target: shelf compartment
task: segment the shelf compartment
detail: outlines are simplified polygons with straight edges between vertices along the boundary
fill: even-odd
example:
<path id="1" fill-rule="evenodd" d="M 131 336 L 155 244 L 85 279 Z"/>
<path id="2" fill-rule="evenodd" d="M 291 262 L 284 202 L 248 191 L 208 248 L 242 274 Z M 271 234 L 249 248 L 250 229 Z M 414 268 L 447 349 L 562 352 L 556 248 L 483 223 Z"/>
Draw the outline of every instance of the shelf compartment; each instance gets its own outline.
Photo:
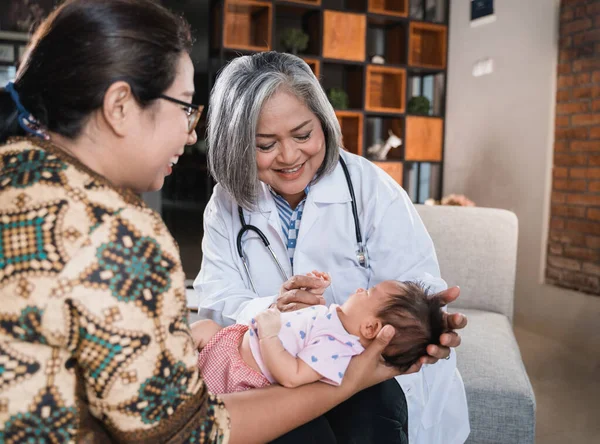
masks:
<path id="1" fill-rule="evenodd" d="M 320 36 L 321 28 L 321 15 L 319 9 L 312 8 L 302 4 L 284 4 L 275 4 L 275 21 L 276 25 L 274 35 L 274 46 L 278 52 L 285 52 L 287 51 L 282 42 L 282 36 L 287 28 L 300 29 L 309 36 L 308 47 L 297 55 L 301 56 L 306 55 L 309 57 L 318 57 L 320 54 L 321 46 L 320 44 L 321 40 Z"/>
<path id="2" fill-rule="evenodd" d="M 401 113 L 405 113 L 406 85 L 406 71 L 401 68 L 395 68 L 378 65 L 367 65 L 366 83 L 367 87 L 366 92 L 366 101 L 365 108 L 367 111 Z"/>
<path id="3" fill-rule="evenodd" d="M 282 1 L 278 0 L 275 4 L 296 4 L 303 5 L 316 6 L 320 6 L 321 4 L 321 0 L 286 0 Z"/>
<path id="4" fill-rule="evenodd" d="M 323 46 L 322 56 L 325 58 L 363 62 L 366 56 L 366 15 L 326 10 L 323 13 Z"/>
<path id="5" fill-rule="evenodd" d="M 317 78 L 318 80 L 320 77 L 320 68 L 321 64 L 320 60 L 312 58 L 306 57 L 302 57 L 302 59 L 306 62 L 313 72 Z"/>
<path id="6" fill-rule="evenodd" d="M 401 186 L 403 185 L 403 162 L 385 162 L 373 161 L 373 163 L 383 169 L 387 173 Z"/>
<path id="7" fill-rule="evenodd" d="M 405 24 L 400 22 L 383 22 L 377 19 L 369 18 L 367 32 L 367 48 L 368 62 L 371 62 L 373 57 L 377 55 L 384 57 L 386 65 L 405 65 L 407 62 L 406 43 L 407 33 L 407 28 Z"/>
<path id="8" fill-rule="evenodd" d="M 366 119 L 366 132 L 365 155 L 369 160 L 376 161 L 396 161 L 403 160 L 404 156 L 404 129 L 405 123 L 403 118 L 376 116 L 368 116 Z M 369 148 L 377 144 L 384 145 L 389 137 L 390 132 L 402 140 L 402 144 L 398 147 L 389 150 L 385 160 L 381 160 L 375 157 L 375 155 L 369 152 Z"/>
<path id="9" fill-rule="evenodd" d="M 347 64 L 323 62 L 321 72 L 320 82 L 328 95 L 331 88 L 338 88 L 343 90 L 348 94 L 349 103 L 348 109 L 363 109 L 363 105 L 364 65 L 359 65 Z"/>
<path id="10" fill-rule="evenodd" d="M 336 115 L 340 124 L 342 135 L 342 145 L 347 151 L 361 156 L 363 152 L 363 113 L 356 111 L 336 111 Z"/>
<path id="11" fill-rule="evenodd" d="M 333 10 L 353 12 L 366 13 L 367 11 L 367 0 L 322 0 L 322 8 L 325 10 Z"/>
<path id="12" fill-rule="evenodd" d="M 424 161 L 437 162 L 442 160 L 443 126 L 443 119 L 439 118 L 428 117 L 406 116 L 405 161 Z"/>
<path id="13" fill-rule="evenodd" d="M 437 23 L 446 23 L 448 14 L 448 0 L 412 0 L 410 6 L 410 12 L 409 14 L 411 19 Z"/>
<path id="14" fill-rule="evenodd" d="M 445 77 L 444 73 L 430 74 L 412 72 L 409 68 L 408 75 L 407 104 L 406 113 L 413 115 L 443 116 L 445 111 L 444 101 L 445 95 Z M 430 107 L 428 112 L 424 114 L 415 113 L 411 107 L 411 99 L 419 96 L 426 97 L 430 103 Z"/>
<path id="15" fill-rule="evenodd" d="M 437 69 L 445 69 L 446 65 L 447 31 L 447 27 L 442 25 L 418 22 L 411 22 L 409 26 L 409 65 Z"/>
<path id="16" fill-rule="evenodd" d="M 368 12 L 373 13 L 392 16 L 401 17 L 408 17 L 409 0 L 368 0 Z"/>
<path id="17" fill-rule="evenodd" d="M 272 2 L 249 0 L 226 0 L 224 8 L 223 47 L 229 49 L 238 49 L 252 51 L 267 51 L 271 49 L 271 44 Z"/>
<path id="18" fill-rule="evenodd" d="M 431 198 L 437 201 L 441 199 L 440 191 L 442 167 L 441 163 L 433 163 L 407 162 L 405 165 L 405 185 L 404 187 L 412 202 L 423 204 L 427 199 Z"/>

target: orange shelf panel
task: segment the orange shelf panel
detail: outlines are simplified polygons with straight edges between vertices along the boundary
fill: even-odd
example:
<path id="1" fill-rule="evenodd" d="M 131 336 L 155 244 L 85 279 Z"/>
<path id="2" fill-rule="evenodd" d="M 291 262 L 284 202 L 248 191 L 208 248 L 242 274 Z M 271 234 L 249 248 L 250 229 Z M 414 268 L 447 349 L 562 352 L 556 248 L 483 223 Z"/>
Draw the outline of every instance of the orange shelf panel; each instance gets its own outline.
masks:
<path id="1" fill-rule="evenodd" d="M 373 161 L 373 163 L 380 167 L 385 171 L 402 187 L 403 181 L 403 162 L 383 162 Z"/>
<path id="2" fill-rule="evenodd" d="M 406 119 L 406 134 L 405 157 L 405 161 L 442 161 L 443 126 L 443 119 L 438 118 L 409 116 Z"/>
<path id="3" fill-rule="evenodd" d="M 335 59 L 364 62 L 366 55 L 366 15 L 362 14 L 348 13 L 328 10 L 323 11 L 323 49 L 322 54 L 324 58 Z"/>
<path id="4" fill-rule="evenodd" d="M 340 124 L 343 138 L 342 145 L 348 151 L 361 156 L 363 152 L 363 115 L 361 112 L 351 111 L 336 111 L 336 115 Z"/>

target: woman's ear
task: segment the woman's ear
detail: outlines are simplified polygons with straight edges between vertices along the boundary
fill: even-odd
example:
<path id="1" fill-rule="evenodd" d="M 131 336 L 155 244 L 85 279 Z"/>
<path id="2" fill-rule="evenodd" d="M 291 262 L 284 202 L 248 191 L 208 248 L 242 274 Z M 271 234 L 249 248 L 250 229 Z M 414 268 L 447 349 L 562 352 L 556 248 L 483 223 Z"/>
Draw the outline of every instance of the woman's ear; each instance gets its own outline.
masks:
<path id="1" fill-rule="evenodd" d="M 360 330 L 361 336 L 365 338 L 370 340 L 375 339 L 377 335 L 383 326 L 381 320 L 375 317 L 370 317 L 366 319 L 361 323 Z"/>
<path id="2" fill-rule="evenodd" d="M 119 81 L 112 84 L 105 93 L 103 103 L 102 115 L 108 127 L 117 135 L 121 137 L 126 136 L 127 130 L 131 123 L 131 119 L 135 117 L 137 101 L 133 95 L 130 85 L 127 82 Z"/>

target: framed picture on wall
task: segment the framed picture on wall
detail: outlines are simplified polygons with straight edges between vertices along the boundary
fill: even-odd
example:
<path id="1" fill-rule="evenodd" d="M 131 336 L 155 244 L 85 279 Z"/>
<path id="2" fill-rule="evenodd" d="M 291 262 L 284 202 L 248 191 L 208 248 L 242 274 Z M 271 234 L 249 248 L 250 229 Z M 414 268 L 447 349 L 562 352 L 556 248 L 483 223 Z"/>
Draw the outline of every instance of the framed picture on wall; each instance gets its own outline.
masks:
<path id="1" fill-rule="evenodd" d="M 471 27 L 475 27 L 487 24 L 492 23 L 496 21 L 496 17 L 494 9 L 494 0 L 471 0 Z"/>
<path id="2" fill-rule="evenodd" d="M 35 28 L 52 10 L 57 2 L 54 0 L 2 0 L 0 3 L 0 31 L 20 32 L 25 33 L 32 32 Z"/>

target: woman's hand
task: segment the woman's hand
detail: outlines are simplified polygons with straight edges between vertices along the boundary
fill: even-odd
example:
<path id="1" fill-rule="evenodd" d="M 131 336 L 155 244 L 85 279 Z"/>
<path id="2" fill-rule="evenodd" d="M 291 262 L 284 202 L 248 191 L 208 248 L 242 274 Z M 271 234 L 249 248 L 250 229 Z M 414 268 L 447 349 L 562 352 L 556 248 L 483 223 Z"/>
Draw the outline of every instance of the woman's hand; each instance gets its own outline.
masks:
<path id="1" fill-rule="evenodd" d="M 406 373 L 411 373 L 418 372 L 423 364 L 435 364 L 438 360 L 448 358 L 450 354 L 450 348 L 458 347 L 461 342 L 461 337 L 453 330 L 462 329 L 467 325 L 467 319 L 465 315 L 458 313 L 452 314 L 444 313 L 444 320 L 447 326 L 447 331 L 440 336 L 440 346 L 430 345 L 427 348 L 428 356 L 424 356 L 420 358 L 418 363 L 414 364 Z M 458 298 L 460 294 L 460 287 L 452 287 L 437 294 L 446 305 L 452 302 Z"/>
<path id="2" fill-rule="evenodd" d="M 393 337 L 395 332 L 394 328 L 390 325 L 387 325 L 382 328 L 377 336 L 361 354 L 352 358 L 342 381 L 342 387 L 347 387 L 354 391 L 354 393 L 392 378 L 401 374 L 396 368 L 386 364 L 382 356 L 383 351 Z"/>
<path id="3" fill-rule="evenodd" d="M 295 275 L 289 279 L 281 286 L 279 294 L 276 301 L 273 305 L 283 312 L 293 311 L 310 306 L 317 305 L 325 305 L 325 300 L 322 295 L 330 284 L 330 280 L 326 280 L 322 276 L 310 275 Z"/>

